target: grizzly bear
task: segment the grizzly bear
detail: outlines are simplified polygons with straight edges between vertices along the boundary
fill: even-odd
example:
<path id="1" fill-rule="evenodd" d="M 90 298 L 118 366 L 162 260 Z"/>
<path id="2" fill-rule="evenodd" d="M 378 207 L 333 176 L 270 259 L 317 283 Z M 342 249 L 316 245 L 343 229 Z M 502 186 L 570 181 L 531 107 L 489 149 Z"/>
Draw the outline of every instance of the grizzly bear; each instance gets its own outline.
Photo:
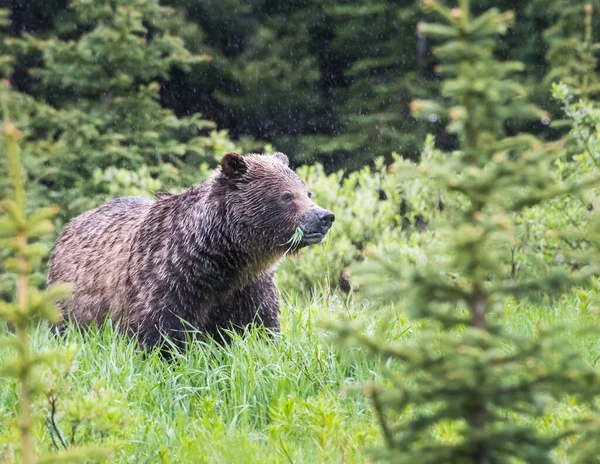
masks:
<path id="1" fill-rule="evenodd" d="M 69 319 L 84 326 L 94 322 L 101 324 L 108 316 L 124 332 L 138 337 L 143 347 L 154 347 L 165 336 L 178 343 L 186 339 L 185 333 L 190 331 L 220 338 L 224 329 L 240 331 L 251 323 L 261 324 L 268 329 L 278 332 L 280 312 L 278 294 L 274 281 L 274 272 L 280 260 L 288 253 L 323 240 L 335 219 L 334 214 L 316 205 L 304 182 L 290 169 L 287 157 L 280 153 L 273 156 L 226 153 L 212 178 L 179 194 L 161 195 L 154 201 L 133 197 L 116 199 L 73 219 L 56 241 L 50 261 L 48 284 L 69 283 L 73 289 L 69 300 L 58 302 L 63 316 L 62 327 Z"/>

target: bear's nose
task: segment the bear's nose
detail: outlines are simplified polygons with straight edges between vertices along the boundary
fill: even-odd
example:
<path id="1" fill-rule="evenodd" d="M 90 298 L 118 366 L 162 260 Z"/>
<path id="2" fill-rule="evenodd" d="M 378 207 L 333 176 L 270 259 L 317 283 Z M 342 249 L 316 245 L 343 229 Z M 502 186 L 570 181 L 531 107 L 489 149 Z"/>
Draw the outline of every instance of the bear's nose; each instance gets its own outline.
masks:
<path id="1" fill-rule="evenodd" d="M 329 227 L 335 220 L 335 214 L 330 211 L 326 210 L 323 210 L 318 212 L 318 217 L 320 222 L 327 224 Z"/>

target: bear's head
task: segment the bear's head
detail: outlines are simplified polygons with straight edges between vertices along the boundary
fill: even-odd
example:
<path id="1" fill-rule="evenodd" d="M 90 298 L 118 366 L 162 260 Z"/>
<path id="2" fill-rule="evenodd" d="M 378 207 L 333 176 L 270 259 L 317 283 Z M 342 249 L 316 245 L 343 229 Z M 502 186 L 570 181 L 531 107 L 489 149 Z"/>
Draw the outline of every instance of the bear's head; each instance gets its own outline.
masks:
<path id="1" fill-rule="evenodd" d="M 289 168 L 288 158 L 282 152 L 272 156 L 251 154 L 243 157 L 236 153 L 227 153 L 222 158 L 220 168 L 216 175 L 224 190 L 224 199 L 228 225 L 233 228 L 237 237 L 244 237 L 241 241 L 251 247 L 256 247 L 276 253 L 283 253 L 321 242 L 325 237 L 335 219 L 334 213 L 316 205 L 311 198 L 311 193 L 302 179 Z"/>

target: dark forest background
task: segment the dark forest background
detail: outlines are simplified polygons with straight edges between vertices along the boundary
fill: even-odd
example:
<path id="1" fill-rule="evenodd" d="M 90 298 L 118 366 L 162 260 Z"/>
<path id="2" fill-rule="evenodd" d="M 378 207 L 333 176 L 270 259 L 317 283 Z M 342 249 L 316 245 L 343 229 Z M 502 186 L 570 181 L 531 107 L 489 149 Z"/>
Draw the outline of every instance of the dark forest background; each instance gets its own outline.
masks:
<path id="1" fill-rule="evenodd" d="M 453 140 L 444 134 L 443 123 L 432 116 L 429 123 L 418 122 L 410 116 L 409 104 L 412 99 L 433 97 L 437 85 L 430 40 L 417 36 L 417 23 L 427 19 L 416 1 L 250 0 L 169 0 L 160 3 L 176 8 L 175 14 L 169 15 L 167 28 L 171 34 L 182 39 L 187 49 L 206 58 L 184 69 L 174 66 L 161 78 L 160 103 L 182 117 L 198 113 L 227 131 L 232 138 L 249 137 L 256 141 L 271 143 L 278 150 L 286 152 L 298 163 L 322 162 L 329 171 L 340 168 L 352 171 L 380 156 L 390 159 L 392 151 L 411 158 L 417 158 L 426 132 L 436 133 L 438 146 L 453 148 Z M 524 61 L 526 69 L 522 77 L 531 91 L 535 102 L 550 110 L 549 85 L 541 85 L 548 76 L 551 42 L 581 28 L 581 18 L 571 24 L 558 21 L 572 2 L 504 0 L 500 7 L 516 11 L 516 27 L 501 41 L 500 58 Z M 0 3 L 13 12 L 10 35 L 19 38 L 25 34 L 74 40 L 89 29 L 68 6 L 67 0 L 13 0 Z M 18 60 L 11 81 L 19 91 L 53 98 L 50 87 L 41 88 L 28 70 L 41 62 L 34 52 Z M 475 14 L 497 5 L 497 1 L 477 0 L 472 3 Z M 112 2 L 89 2 L 90 11 Z M 535 132 L 547 132 L 548 128 L 540 123 Z"/>

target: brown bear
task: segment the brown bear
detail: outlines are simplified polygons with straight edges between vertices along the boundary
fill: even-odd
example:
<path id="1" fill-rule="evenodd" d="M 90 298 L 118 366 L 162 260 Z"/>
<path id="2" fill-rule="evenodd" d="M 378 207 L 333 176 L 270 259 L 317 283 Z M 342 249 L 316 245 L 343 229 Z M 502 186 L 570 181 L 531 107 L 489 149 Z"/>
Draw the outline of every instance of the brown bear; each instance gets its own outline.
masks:
<path id="1" fill-rule="evenodd" d="M 267 156 L 254 154 L 243 157 L 235 153 L 226 153 L 212 178 L 205 183 L 180 193 L 160 196 L 154 201 L 133 197 L 118 198 L 74 218 L 57 240 L 51 258 L 47 284 L 68 283 L 73 287 L 70 299 L 59 303 L 63 316 L 62 326 L 69 318 L 84 326 L 94 322 L 101 324 L 108 316 L 123 331 L 138 337 L 143 346 L 151 347 L 159 343 L 162 334 L 177 342 L 183 341 L 190 330 L 218 338 L 223 336 L 220 329 L 241 330 L 255 321 L 276 332 L 279 328 L 279 301 L 273 273 L 284 254 L 323 241 L 335 218 L 334 213 L 315 205 L 304 182 L 290 169 L 286 155 Z"/>

